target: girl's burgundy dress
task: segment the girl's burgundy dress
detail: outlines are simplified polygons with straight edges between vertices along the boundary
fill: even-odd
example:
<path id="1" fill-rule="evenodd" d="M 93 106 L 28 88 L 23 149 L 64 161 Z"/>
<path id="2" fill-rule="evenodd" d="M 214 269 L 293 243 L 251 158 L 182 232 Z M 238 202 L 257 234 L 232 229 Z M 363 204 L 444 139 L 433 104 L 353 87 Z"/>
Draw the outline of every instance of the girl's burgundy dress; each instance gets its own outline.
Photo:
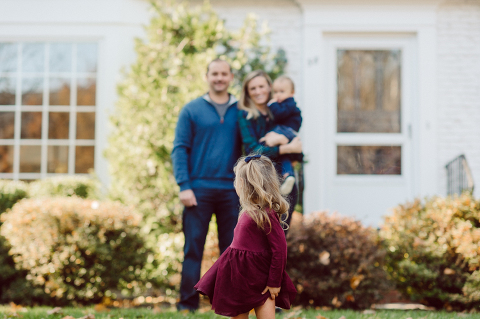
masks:
<path id="1" fill-rule="evenodd" d="M 296 294 L 296 290 L 291 280 L 285 271 L 287 255 L 287 247 L 284 232 L 279 222 L 278 215 L 271 210 L 268 214 L 272 225 L 271 232 L 267 224 L 264 230 L 258 227 L 251 217 L 245 213 L 241 215 L 234 231 L 234 238 L 232 243 L 195 286 L 197 291 L 209 297 L 213 309 L 217 314 L 232 317 L 245 313 L 256 307 L 263 305 L 270 296 L 269 292 L 261 295 L 266 286 L 273 287 L 281 287 L 280 294 L 274 299 L 277 306 L 288 310 Z"/>

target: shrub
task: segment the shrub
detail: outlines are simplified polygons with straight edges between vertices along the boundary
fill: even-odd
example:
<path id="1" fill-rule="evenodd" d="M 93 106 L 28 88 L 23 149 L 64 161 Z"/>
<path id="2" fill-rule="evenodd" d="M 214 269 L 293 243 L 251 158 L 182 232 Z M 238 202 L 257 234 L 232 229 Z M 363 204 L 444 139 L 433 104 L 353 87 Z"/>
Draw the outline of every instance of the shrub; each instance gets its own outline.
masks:
<path id="1" fill-rule="evenodd" d="M 15 269 L 15 264 L 12 257 L 9 254 L 10 246 L 3 236 L 0 235 L 0 303 L 5 303 L 11 301 L 24 304 L 33 299 L 33 296 L 38 294 L 38 292 L 31 288 L 25 278 L 26 272 Z M 24 182 L 8 180 L 0 180 L 0 214 L 12 208 L 14 204 L 22 199 L 27 197 L 28 193 L 28 185 Z"/>
<path id="2" fill-rule="evenodd" d="M 416 300 L 437 308 L 457 309 L 474 307 L 480 305 L 480 301 L 472 288 L 480 285 L 480 277 L 476 271 L 480 269 L 480 250 L 479 246 L 480 238 L 480 202 L 467 193 L 460 196 L 443 198 L 435 197 L 422 201 L 418 199 L 413 202 L 398 206 L 394 210 L 392 215 L 387 217 L 381 231 L 388 252 L 386 261 L 390 275 L 395 282 L 398 290 Z"/>
<path id="3" fill-rule="evenodd" d="M 75 195 L 82 198 L 98 199 L 100 196 L 100 182 L 95 178 L 87 176 L 71 175 L 63 175 L 34 181 L 29 186 L 30 197 L 34 198 L 58 196 L 62 196 L 69 197 Z"/>
<path id="4" fill-rule="evenodd" d="M 15 203 L 24 198 L 28 197 L 28 185 L 25 183 L 20 181 L 4 180 L 0 180 L 0 214 L 4 212 L 8 209 L 12 207 Z"/>
<path id="5" fill-rule="evenodd" d="M 374 302 L 381 299 L 382 295 L 389 287 L 386 274 L 383 268 L 383 259 L 386 253 L 382 248 L 375 230 L 362 226 L 360 222 L 349 218 L 332 215 L 323 212 L 311 213 L 304 218 L 295 214 L 292 219 L 291 227 L 287 238 L 288 252 L 287 271 L 297 288 L 298 293 L 296 303 L 306 306 L 322 306 L 359 309 L 367 308 Z"/>
<path id="6" fill-rule="evenodd" d="M 1 230 L 2 235 L 6 237 L 12 247 L 11 252 L 17 265 L 28 271 L 27 279 L 36 287 L 41 287 L 45 293 L 50 295 L 52 304 L 65 304 L 73 302 L 82 304 L 99 301 L 105 296 L 110 297 L 114 289 L 138 287 L 142 279 L 142 272 L 149 252 L 145 247 L 144 240 L 140 234 L 139 224 L 141 217 L 129 208 L 114 202 L 97 202 L 76 197 L 64 198 L 27 199 L 15 205 L 12 210 L 3 215 L 4 224 Z"/>

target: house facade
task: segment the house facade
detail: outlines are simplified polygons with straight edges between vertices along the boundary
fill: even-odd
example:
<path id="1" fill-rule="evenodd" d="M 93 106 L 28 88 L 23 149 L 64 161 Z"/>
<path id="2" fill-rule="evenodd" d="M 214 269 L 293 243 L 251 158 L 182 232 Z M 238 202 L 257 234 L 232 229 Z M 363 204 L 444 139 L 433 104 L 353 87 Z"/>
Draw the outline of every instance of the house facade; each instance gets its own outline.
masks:
<path id="1" fill-rule="evenodd" d="M 271 46 L 286 50 L 288 62 L 287 72 L 297 84 L 296 96 L 304 118 L 301 134 L 306 154 L 304 211 L 328 210 L 355 217 L 370 225 L 377 225 L 391 207 L 416 197 L 447 194 L 446 164 L 460 154 L 465 154 L 475 180 L 480 182 L 480 0 L 243 0 L 211 0 L 212 6 L 225 19 L 229 28 L 240 28 L 247 14 L 254 13 L 262 20 L 266 20 L 271 30 Z M 27 180 L 62 174 L 85 174 L 92 168 L 104 183 L 108 185 L 108 164 L 103 156 L 108 136 L 108 118 L 114 111 L 117 83 L 122 77 L 121 70 L 134 61 L 133 38 L 143 36 L 143 25 L 149 22 L 148 2 L 141 0 L 40 0 L 0 0 L 0 178 Z M 202 2 L 191 0 L 192 5 Z"/>

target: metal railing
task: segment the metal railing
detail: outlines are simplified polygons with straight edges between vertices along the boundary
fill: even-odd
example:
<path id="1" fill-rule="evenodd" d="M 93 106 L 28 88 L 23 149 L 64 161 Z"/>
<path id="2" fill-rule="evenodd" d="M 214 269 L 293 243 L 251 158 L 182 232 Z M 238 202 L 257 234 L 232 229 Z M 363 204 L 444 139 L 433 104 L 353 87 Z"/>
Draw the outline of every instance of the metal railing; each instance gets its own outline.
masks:
<path id="1" fill-rule="evenodd" d="M 462 154 L 457 157 L 451 161 L 446 165 L 447 175 L 447 195 L 460 194 L 465 191 L 472 193 L 474 188 L 474 184 L 473 177 L 465 156 Z"/>

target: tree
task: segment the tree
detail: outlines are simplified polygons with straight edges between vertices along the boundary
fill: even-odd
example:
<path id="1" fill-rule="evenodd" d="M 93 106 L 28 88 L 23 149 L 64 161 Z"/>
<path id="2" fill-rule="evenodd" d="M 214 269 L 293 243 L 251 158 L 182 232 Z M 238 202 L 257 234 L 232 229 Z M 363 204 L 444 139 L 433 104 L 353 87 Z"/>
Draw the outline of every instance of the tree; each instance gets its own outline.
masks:
<path id="1" fill-rule="evenodd" d="M 162 284 L 173 285 L 167 279 L 179 270 L 183 237 L 181 233 L 181 205 L 177 197 L 179 190 L 175 181 L 170 157 L 178 115 L 183 105 L 206 92 L 207 88 L 204 78 L 207 64 L 218 56 L 230 62 L 236 78 L 231 92 L 240 93 L 241 82 L 245 75 L 252 70 L 262 68 L 274 78 L 283 71 L 286 63 L 284 51 L 280 50 L 274 54 L 266 44 L 266 28 L 259 32 L 257 18 L 248 15 L 242 28 L 235 32 L 226 29 L 224 23 L 206 1 L 203 5 L 192 8 L 187 2 L 174 5 L 173 1 L 153 0 L 151 4 L 153 16 L 146 30 L 146 39 L 136 39 L 135 46 L 137 59 L 126 73 L 125 78 L 118 86 L 119 99 L 111 123 L 113 127 L 105 155 L 109 161 L 111 178 L 111 196 L 127 204 L 135 206 L 144 216 L 144 229 L 149 235 L 150 244 L 157 247 L 158 254 L 155 259 L 161 263 L 151 267 L 159 271 L 154 276 L 164 279 Z"/>

